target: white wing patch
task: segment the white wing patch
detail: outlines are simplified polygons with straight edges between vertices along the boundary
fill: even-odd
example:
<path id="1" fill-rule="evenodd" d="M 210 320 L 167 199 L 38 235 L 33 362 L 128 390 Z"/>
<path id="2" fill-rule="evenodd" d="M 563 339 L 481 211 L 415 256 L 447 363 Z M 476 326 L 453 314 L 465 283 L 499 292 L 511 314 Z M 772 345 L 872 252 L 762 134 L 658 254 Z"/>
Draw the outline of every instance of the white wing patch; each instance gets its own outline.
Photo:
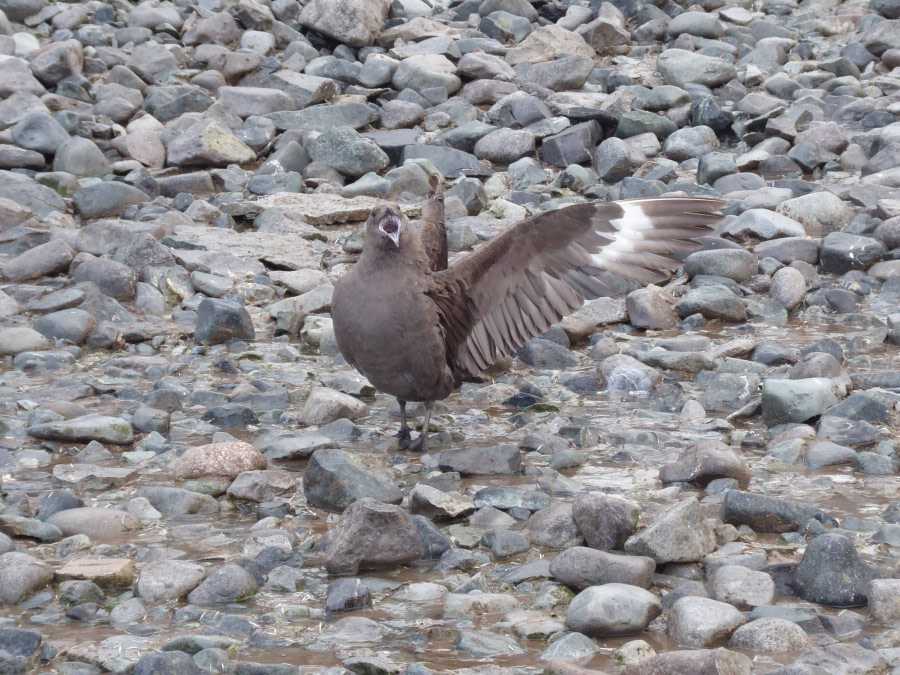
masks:
<path id="1" fill-rule="evenodd" d="M 617 202 L 623 212 L 622 217 L 607 221 L 615 228 L 615 232 L 599 232 L 601 236 L 609 241 L 591 256 L 592 264 L 596 267 L 629 279 L 643 283 L 657 283 L 668 278 L 664 270 L 673 269 L 679 264 L 676 260 L 657 253 L 661 242 L 653 241 L 654 236 L 649 232 L 661 226 L 658 218 L 656 222 L 646 213 L 640 201 Z"/>

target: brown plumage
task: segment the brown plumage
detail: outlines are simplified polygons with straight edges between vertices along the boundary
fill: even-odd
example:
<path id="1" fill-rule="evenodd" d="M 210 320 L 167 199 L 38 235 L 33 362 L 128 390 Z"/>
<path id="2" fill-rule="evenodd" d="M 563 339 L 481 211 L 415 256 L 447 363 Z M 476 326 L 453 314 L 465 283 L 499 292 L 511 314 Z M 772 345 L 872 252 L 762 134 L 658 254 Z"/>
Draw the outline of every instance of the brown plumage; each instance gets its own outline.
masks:
<path id="1" fill-rule="evenodd" d="M 358 263 L 336 284 L 332 304 L 335 335 L 342 355 L 379 390 L 397 397 L 401 408 L 400 446 L 424 450 L 433 402 L 449 395 L 467 375 L 476 376 L 502 356 L 508 355 L 582 305 L 586 301 L 612 292 L 597 275 L 603 270 L 642 283 L 662 282 L 679 263 L 670 256 L 698 249 L 695 238 L 709 233 L 721 217 L 716 211 L 726 204 L 721 200 L 697 198 L 660 198 L 619 202 L 577 204 L 541 214 L 518 223 L 447 268 L 440 267 L 447 257 L 442 214 L 437 218 L 427 215 L 432 204 L 425 208 L 421 235 L 410 226 L 397 206 L 384 203 L 373 210 L 366 224 L 366 242 Z M 426 406 L 425 428 L 412 445 L 405 411 L 406 401 L 424 401 Z M 442 234 L 444 254 L 434 242 L 436 230 Z"/>

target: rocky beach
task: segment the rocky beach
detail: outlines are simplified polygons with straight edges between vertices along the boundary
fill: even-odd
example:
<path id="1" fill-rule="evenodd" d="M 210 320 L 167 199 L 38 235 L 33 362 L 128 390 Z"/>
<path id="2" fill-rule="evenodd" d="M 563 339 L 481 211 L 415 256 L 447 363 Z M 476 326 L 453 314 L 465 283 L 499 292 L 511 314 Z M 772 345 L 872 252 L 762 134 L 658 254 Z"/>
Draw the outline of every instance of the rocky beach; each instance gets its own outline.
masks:
<path id="1" fill-rule="evenodd" d="M 393 674 L 896 675 L 900 670 L 900 4 L 894 0 L 270 0 L 0 1 L 0 673 L 191 675 Z M 415 223 L 438 177 L 442 181 L 451 262 L 530 216 L 578 202 L 674 196 L 721 197 L 725 218 L 667 283 L 645 287 L 603 273 L 614 294 L 587 304 L 436 406 L 427 454 L 397 450 L 399 407 L 348 365 L 338 352 L 330 315 L 333 287 L 363 250 L 363 222 L 380 200 L 392 200 Z"/>

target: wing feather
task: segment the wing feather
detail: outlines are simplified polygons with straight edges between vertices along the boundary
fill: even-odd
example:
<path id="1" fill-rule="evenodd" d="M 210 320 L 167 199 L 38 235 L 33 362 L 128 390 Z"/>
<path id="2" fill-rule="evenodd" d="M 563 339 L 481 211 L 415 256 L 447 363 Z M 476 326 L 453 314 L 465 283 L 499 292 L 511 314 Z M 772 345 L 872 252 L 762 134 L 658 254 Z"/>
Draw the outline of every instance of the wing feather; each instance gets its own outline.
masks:
<path id="1" fill-rule="evenodd" d="M 584 300 L 600 297 L 611 291 L 598 275 L 604 271 L 643 283 L 660 283 L 681 263 L 673 257 L 699 248 L 696 238 L 709 234 L 722 217 L 717 211 L 727 203 L 721 200 L 700 198 L 660 198 L 617 202 L 577 204 L 542 214 L 518 223 L 445 270 L 436 270 L 429 278 L 428 294 L 436 304 L 446 342 L 448 362 L 457 373 L 476 375 L 582 305 Z"/>

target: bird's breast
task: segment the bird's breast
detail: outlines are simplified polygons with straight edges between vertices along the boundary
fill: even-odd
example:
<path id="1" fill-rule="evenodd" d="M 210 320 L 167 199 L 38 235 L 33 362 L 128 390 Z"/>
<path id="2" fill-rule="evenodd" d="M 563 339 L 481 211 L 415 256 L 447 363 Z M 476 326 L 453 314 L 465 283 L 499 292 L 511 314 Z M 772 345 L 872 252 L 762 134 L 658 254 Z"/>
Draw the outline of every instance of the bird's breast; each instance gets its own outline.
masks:
<path id="1" fill-rule="evenodd" d="M 406 400 L 431 400 L 443 398 L 453 390 L 452 377 L 447 366 L 444 341 L 438 326 L 437 310 L 429 298 L 422 293 L 418 284 L 412 283 L 401 284 L 375 278 L 363 283 L 338 284 L 333 297 L 332 313 L 336 338 L 342 354 L 379 390 Z"/>

